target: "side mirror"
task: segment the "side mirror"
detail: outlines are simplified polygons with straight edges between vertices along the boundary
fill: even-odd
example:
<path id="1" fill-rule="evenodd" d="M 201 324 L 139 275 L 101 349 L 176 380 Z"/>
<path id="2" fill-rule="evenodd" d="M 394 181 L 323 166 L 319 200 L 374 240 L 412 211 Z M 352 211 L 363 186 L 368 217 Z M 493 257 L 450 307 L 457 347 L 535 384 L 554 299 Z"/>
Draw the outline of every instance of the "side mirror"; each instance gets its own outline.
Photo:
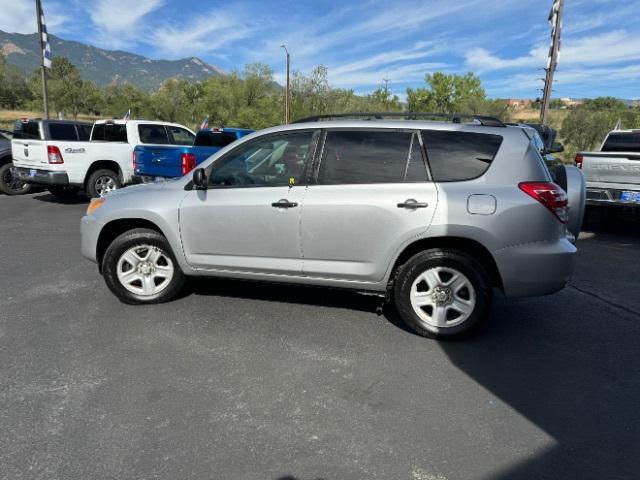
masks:
<path id="1" fill-rule="evenodd" d="M 208 185 L 208 180 L 204 168 L 198 168 L 194 170 L 193 177 L 193 182 L 197 190 L 206 190 Z"/>
<path id="2" fill-rule="evenodd" d="M 560 153 L 564 151 L 564 147 L 563 144 L 556 142 L 555 141 L 549 149 L 547 149 L 546 153 Z"/>

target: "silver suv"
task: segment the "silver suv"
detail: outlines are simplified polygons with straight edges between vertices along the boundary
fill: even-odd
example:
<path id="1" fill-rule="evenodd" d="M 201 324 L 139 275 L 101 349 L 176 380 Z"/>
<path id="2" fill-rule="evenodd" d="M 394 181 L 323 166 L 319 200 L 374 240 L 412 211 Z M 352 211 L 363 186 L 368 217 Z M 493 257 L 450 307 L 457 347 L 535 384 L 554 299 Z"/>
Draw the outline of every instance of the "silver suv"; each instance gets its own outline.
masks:
<path id="1" fill-rule="evenodd" d="M 192 174 L 179 179 L 124 189 L 92 201 L 81 225 L 83 255 L 98 264 L 109 288 L 122 302 L 134 304 L 157 303 L 172 299 L 182 288 L 186 276 L 215 276 L 346 288 L 384 295 L 411 329 L 427 337 L 453 337 L 470 330 L 489 315 L 494 288 L 511 297 L 551 294 L 565 287 L 572 273 L 576 249 L 573 244 L 582 221 L 583 207 L 569 213 L 567 193 L 554 182 L 537 148 L 521 128 L 506 126 L 494 118 L 476 117 L 471 123 L 416 120 L 419 114 L 407 114 L 411 120 L 381 119 L 377 114 L 365 120 L 335 120 L 318 118 L 259 131 L 229 145 L 204 162 Z M 576 186 L 575 198 L 584 197 L 584 184 L 570 179 Z M 568 230 L 569 214 L 575 227 Z"/>

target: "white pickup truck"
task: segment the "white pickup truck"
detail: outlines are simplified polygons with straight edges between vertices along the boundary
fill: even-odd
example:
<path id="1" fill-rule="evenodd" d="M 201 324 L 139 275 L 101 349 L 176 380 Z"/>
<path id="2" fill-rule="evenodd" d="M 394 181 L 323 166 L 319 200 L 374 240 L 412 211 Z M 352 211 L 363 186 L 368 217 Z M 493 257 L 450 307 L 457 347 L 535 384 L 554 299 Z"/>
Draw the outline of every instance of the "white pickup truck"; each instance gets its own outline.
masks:
<path id="1" fill-rule="evenodd" d="M 640 130 L 614 130 L 608 134 L 598 152 L 579 152 L 576 156 L 576 164 L 584 171 L 587 189 L 587 205 L 594 206 L 635 206 L 640 207 Z"/>
<path id="2" fill-rule="evenodd" d="M 179 124 L 142 120 L 101 120 L 94 123 L 88 140 L 82 140 L 72 122 L 68 122 L 68 135 L 52 135 L 50 126 L 53 120 L 24 120 L 16 123 L 12 142 L 13 174 L 27 183 L 46 186 L 52 194 L 62 197 L 76 194 L 82 188 L 89 198 L 100 197 L 110 191 L 132 183 L 133 168 L 132 155 L 136 145 L 192 145 L 195 136 L 194 132 Z"/>

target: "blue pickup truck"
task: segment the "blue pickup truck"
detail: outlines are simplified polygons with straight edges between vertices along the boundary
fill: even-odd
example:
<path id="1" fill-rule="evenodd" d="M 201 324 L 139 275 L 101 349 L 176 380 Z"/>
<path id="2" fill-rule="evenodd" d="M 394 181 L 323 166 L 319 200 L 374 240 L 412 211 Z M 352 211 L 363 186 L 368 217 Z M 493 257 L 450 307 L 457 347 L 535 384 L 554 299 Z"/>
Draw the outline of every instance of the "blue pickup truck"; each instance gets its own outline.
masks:
<path id="1" fill-rule="evenodd" d="M 206 159 L 224 147 L 238 139 L 253 132 L 253 130 L 236 128 L 209 128 L 198 131 L 192 146 L 159 145 L 137 145 L 133 151 L 134 183 L 141 183 L 152 182 L 159 178 L 176 177 L 184 176 Z"/>

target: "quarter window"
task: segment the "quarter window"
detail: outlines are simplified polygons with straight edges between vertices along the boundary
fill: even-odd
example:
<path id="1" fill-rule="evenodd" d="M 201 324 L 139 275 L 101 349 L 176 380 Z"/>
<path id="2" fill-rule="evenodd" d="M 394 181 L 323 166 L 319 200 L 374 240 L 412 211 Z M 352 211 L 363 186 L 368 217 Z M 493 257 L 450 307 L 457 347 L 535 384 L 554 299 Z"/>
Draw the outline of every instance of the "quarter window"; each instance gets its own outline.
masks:
<path id="1" fill-rule="evenodd" d="M 323 154 L 318 173 L 318 183 L 326 185 L 349 184 L 398 183 L 406 181 L 426 181 L 427 177 L 422 158 L 418 138 L 411 132 L 389 131 L 370 131 L 360 130 L 356 131 L 328 130 L 326 137 Z"/>
<path id="2" fill-rule="evenodd" d="M 426 148 L 428 161 L 434 181 L 461 181 L 476 178 L 484 174 L 492 163 L 502 143 L 502 136 L 470 132 L 426 130 L 422 133 Z"/>
<path id="3" fill-rule="evenodd" d="M 214 163 L 210 175 L 209 182 L 210 186 L 225 187 L 285 186 L 301 185 L 305 183 L 304 173 L 306 164 L 313 155 L 317 135 L 311 130 L 291 133 L 261 137 L 242 144 Z"/>

